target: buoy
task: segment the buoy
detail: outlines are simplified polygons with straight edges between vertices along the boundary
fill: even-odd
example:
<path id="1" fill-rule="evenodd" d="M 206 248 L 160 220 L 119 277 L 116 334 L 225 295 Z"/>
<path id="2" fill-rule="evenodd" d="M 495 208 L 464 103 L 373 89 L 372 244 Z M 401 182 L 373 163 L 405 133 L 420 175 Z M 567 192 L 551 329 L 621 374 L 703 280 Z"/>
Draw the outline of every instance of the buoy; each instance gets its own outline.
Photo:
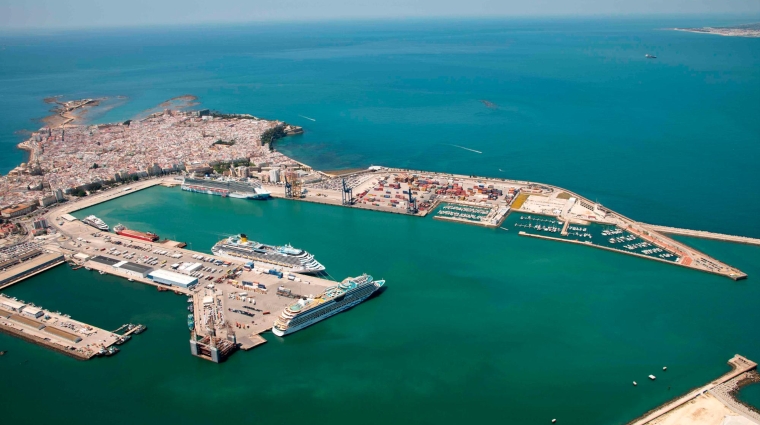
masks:
<path id="1" fill-rule="evenodd" d="M 666 371 L 667 369 L 667 367 L 663 367 L 663 371 Z"/>
<path id="2" fill-rule="evenodd" d="M 635 381 L 633 381 L 633 385 L 636 386 L 637 386 L 637 382 Z"/>

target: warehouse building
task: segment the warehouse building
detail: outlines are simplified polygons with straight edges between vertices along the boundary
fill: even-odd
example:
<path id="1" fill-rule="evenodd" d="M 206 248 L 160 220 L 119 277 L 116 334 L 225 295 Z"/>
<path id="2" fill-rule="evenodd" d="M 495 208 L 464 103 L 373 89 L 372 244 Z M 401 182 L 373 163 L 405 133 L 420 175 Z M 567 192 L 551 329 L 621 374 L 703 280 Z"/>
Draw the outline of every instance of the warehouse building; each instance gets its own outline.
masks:
<path id="1" fill-rule="evenodd" d="M 121 261 L 116 259 L 100 255 L 93 257 L 89 260 L 100 264 L 101 264 L 109 266 L 114 266 L 114 265 L 119 263 Z"/>
<path id="2" fill-rule="evenodd" d="M 35 318 L 39 318 L 43 316 L 44 315 L 43 311 L 39 308 L 28 305 L 24 307 L 22 314 L 28 317 Z"/>
<path id="3" fill-rule="evenodd" d="M 146 278 L 153 269 L 150 267 L 126 261 L 121 261 L 113 265 L 114 268 L 128 275 L 141 278 Z"/>
<path id="4" fill-rule="evenodd" d="M 2 301 L 0 301 L 0 305 L 2 305 L 2 307 L 12 311 L 19 312 L 27 305 L 14 300 L 13 300 L 9 298 L 2 298 Z"/>
<path id="5" fill-rule="evenodd" d="M 196 285 L 198 283 L 198 279 L 193 277 L 160 269 L 148 273 L 149 278 L 158 283 L 186 288 Z"/>

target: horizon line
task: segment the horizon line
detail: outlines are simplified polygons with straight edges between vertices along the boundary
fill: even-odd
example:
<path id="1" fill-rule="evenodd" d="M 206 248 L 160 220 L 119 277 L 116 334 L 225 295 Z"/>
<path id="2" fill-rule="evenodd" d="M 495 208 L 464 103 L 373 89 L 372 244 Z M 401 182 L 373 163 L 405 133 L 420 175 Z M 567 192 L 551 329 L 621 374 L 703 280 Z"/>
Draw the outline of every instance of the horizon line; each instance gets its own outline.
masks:
<path id="1" fill-rule="evenodd" d="M 85 31 L 157 29 L 179 29 L 191 26 L 214 27 L 225 25 L 236 27 L 255 25 L 312 24 L 391 23 L 416 22 L 425 21 L 429 22 L 474 21 L 542 20 L 550 21 L 580 19 L 618 19 L 623 20 L 630 19 L 653 18 L 665 19 L 670 18 L 692 18 L 740 19 L 747 21 L 742 24 L 760 23 L 760 12 L 754 13 L 729 12 L 723 13 L 683 12 L 685 13 L 633 13 L 611 14 L 607 13 L 589 14 L 548 14 L 502 15 L 498 16 L 488 15 L 471 15 L 459 16 L 451 15 L 429 16 L 366 17 L 350 17 L 305 19 L 283 19 L 239 20 L 195 21 L 176 23 L 119 24 L 115 25 L 75 25 L 31 26 L 7 27 L 0 29 L 0 35 L 30 33 L 38 34 Z"/>

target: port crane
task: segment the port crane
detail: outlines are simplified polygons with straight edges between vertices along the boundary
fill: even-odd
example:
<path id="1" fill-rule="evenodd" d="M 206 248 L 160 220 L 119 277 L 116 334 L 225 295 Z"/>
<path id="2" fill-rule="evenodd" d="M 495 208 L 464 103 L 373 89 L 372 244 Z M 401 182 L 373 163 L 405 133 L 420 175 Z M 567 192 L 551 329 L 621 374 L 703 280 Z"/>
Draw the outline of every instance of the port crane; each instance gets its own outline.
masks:
<path id="1" fill-rule="evenodd" d="M 285 184 L 285 194 L 286 198 L 292 198 L 292 184 L 288 181 L 287 176 L 284 176 Z"/>
<path id="2" fill-rule="evenodd" d="M 342 180 L 342 204 L 345 205 L 352 205 L 354 204 L 354 200 L 352 194 L 352 188 L 346 184 L 346 182 L 345 178 L 343 179 Z"/>
<path id="3" fill-rule="evenodd" d="M 408 191 L 408 194 L 407 213 L 411 214 L 415 214 L 419 211 L 417 206 L 416 199 L 412 195 L 411 185 Z"/>

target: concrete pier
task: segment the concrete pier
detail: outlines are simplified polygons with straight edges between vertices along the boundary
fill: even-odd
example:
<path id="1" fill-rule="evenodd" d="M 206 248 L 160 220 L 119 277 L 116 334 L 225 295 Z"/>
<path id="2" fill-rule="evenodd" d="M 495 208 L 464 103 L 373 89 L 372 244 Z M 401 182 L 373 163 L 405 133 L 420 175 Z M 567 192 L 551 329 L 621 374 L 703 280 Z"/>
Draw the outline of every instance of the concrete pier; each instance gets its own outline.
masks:
<path id="1" fill-rule="evenodd" d="M 738 354 L 733 357 L 728 362 L 732 370 L 706 385 L 696 389 L 650 412 L 644 416 L 629 423 L 628 425 L 653 425 L 655 420 L 664 416 L 698 397 L 747 372 L 756 369 L 757 365 L 756 363 Z M 756 423 L 756 418 L 744 416 Z M 741 414 L 743 412 L 736 412 Z"/>
<path id="2" fill-rule="evenodd" d="M 760 246 L 760 239 L 748 237 L 724 234 L 705 231 L 685 229 L 641 223 L 639 223 L 643 226 L 654 231 L 667 234 L 671 234 L 695 237 L 700 238 L 718 240 L 730 242 L 754 245 Z"/>
<path id="3" fill-rule="evenodd" d="M 36 257 L 13 266 L 0 273 L 0 290 L 11 286 L 26 279 L 36 275 L 64 263 L 64 256 L 57 252 L 45 252 L 40 254 Z"/>
<path id="4" fill-rule="evenodd" d="M 121 336 L 111 332 L 77 321 L 58 312 L 53 312 L 0 295 L 0 331 L 20 338 L 32 343 L 48 348 L 79 360 L 87 360 L 97 355 L 99 350 L 115 344 Z"/>

